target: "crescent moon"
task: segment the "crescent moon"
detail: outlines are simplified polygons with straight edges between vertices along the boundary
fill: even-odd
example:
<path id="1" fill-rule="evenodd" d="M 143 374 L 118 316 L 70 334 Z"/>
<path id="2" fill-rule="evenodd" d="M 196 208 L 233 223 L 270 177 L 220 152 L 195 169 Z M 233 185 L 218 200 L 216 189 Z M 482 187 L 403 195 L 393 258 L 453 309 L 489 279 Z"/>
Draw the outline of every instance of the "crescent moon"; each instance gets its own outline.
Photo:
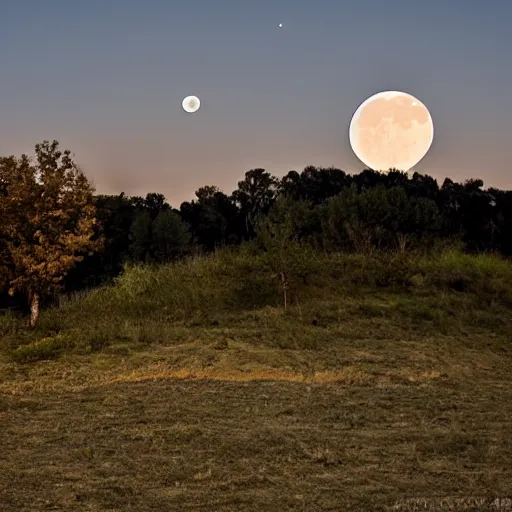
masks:
<path id="1" fill-rule="evenodd" d="M 424 104 L 412 95 L 398 91 L 385 91 L 376 94 L 365 100 L 354 113 L 349 128 L 349 138 L 352 149 L 357 157 L 368 167 L 372 169 L 386 172 L 393 168 L 406 172 L 415 166 L 428 152 L 433 141 L 434 133 L 434 127 L 430 113 Z"/>
<path id="2" fill-rule="evenodd" d="M 201 104 L 199 98 L 195 96 L 188 96 L 183 100 L 182 104 L 182 108 L 188 113 L 193 113 L 197 111 L 200 107 Z"/>

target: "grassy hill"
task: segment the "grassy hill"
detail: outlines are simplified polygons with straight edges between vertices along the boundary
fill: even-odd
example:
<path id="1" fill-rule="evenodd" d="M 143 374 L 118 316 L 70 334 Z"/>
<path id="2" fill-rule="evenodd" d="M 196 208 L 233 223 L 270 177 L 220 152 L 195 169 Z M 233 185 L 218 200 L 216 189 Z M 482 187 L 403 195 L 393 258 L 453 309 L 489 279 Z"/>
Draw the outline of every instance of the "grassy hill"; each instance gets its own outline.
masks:
<path id="1" fill-rule="evenodd" d="M 427 497 L 434 508 L 436 497 L 510 498 L 512 486 L 512 377 L 512 263 L 493 256 L 468 256 L 451 249 L 434 255 L 380 253 L 373 255 L 296 254 L 296 260 L 306 262 L 291 276 L 286 309 L 278 274 L 265 256 L 244 248 L 167 266 L 127 268 L 114 286 L 100 288 L 77 300 L 43 312 L 38 329 L 27 331 L 16 316 L 0 317 L 0 399 L 2 462 L 0 490 L 4 510 L 165 511 L 169 510 L 262 511 L 383 510 L 400 500 Z"/>

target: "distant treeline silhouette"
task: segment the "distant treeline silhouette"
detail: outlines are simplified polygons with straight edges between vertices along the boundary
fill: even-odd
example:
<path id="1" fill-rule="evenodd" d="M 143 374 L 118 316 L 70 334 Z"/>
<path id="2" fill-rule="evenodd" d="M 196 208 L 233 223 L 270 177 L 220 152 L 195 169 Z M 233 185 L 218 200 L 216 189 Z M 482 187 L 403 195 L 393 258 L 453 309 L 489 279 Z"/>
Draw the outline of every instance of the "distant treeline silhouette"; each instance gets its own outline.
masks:
<path id="1" fill-rule="evenodd" d="M 277 225 L 287 222 L 290 227 L 285 234 L 322 251 L 344 251 L 405 250 L 409 249 L 430 250 L 448 243 L 458 242 L 466 252 L 496 252 L 507 257 L 512 256 L 512 192 L 491 188 L 483 191 L 484 180 L 472 179 L 460 184 L 446 178 L 441 186 L 430 176 L 416 173 L 412 175 L 396 170 L 385 173 L 367 170 L 352 176 L 340 169 L 308 166 L 301 172 L 291 171 L 280 179 L 263 169 L 254 169 L 247 172 L 235 191 L 228 195 L 214 186 L 204 186 L 197 190 L 195 199 L 182 203 L 179 209 L 172 208 L 161 193 L 148 193 L 145 198 L 120 195 L 92 195 L 96 221 L 91 240 L 102 240 L 101 249 L 84 246 L 82 260 L 74 263 L 62 282 L 65 291 L 71 292 L 109 282 L 122 272 L 123 265 L 128 262 L 163 263 L 256 239 L 261 218 Z M 45 143 L 47 156 L 58 149 Z M 7 195 L 5 172 L 0 188 Z M 44 158 L 40 155 L 39 167 L 44 168 Z M 4 158 L 4 168 L 10 162 Z M 5 224 L 9 219 L 0 219 Z"/>
<path id="2" fill-rule="evenodd" d="M 308 166 L 300 173 L 292 170 L 280 180 L 263 169 L 249 170 L 232 195 L 227 195 L 215 186 L 205 186 L 196 191 L 196 199 L 182 203 L 179 209 L 173 209 L 162 194 L 150 193 L 144 198 L 136 197 L 99 195 L 94 199 L 105 240 L 104 250 L 84 259 L 68 274 L 65 287 L 70 291 L 83 286 L 95 286 L 119 274 L 124 262 L 160 262 L 171 261 L 192 253 L 208 252 L 223 246 L 236 245 L 255 238 L 258 217 L 268 215 L 278 197 L 286 198 L 286 208 L 293 218 L 294 229 L 299 237 L 324 250 L 356 251 L 407 246 L 428 249 L 440 242 L 458 240 L 468 252 L 495 251 L 507 256 L 512 256 L 512 192 L 495 189 L 483 190 L 483 180 L 473 179 L 460 184 L 446 178 L 441 188 L 433 177 L 416 173 L 411 178 L 405 173 L 393 170 L 388 173 L 365 170 L 357 175 L 350 175 L 339 169 Z"/>

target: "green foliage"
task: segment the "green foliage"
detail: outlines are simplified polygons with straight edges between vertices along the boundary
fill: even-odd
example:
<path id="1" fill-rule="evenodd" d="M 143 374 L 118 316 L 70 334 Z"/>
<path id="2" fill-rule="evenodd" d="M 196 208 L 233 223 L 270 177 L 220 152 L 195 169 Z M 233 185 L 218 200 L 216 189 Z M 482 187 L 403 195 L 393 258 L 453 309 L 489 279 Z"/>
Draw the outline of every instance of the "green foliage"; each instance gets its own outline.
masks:
<path id="1" fill-rule="evenodd" d="M 151 230 L 152 224 L 152 220 L 149 212 L 145 211 L 141 211 L 134 218 L 130 231 L 132 243 L 130 248 L 132 256 L 135 261 L 151 261 L 151 256 L 152 234 Z"/>
<path id="2" fill-rule="evenodd" d="M 283 304 L 286 309 L 290 292 L 297 294 L 298 282 L 307 282 L 307 278 L 314 270 L 315 266 L 313 260 L 315 255 L 310 247 L 299 240 L 299 215 L 303 210 L 303 205 L 284 197 L 278 197 L 267 217 L 261 217 L 256 224 L 257 239 L 264 251 L 263 263 L 270 270 L 272 278 L 278 281 L 283 294 Z"/>
<path id="3" fill-rule="evenodd" d="M 278 202 L 271 217 L 282 221 L 262 228 L 262 236 L 270 251 L 264 254 L 258 244 L 247 244 L 236 250 L 226 249 L 210 255 L 162 265 L 127 265 L 115 284 L 96 289 L 78 301 L 66 303 L 61 308 L 43 311 L 36 331 L 20 330 L 19 320 L 13 315 L 0 322 L 0 343 L 18 362 L 58 356 L 64 351 L 73 350 L 83 353 L 106 350 L 135 350 L 139 345 L 180 343 L 197 334 L 209 342 L 219 343 L 219 329 L 229 329 L 236 324 L 244 326 L 237 336 L 249 336 L 256 343 L 271 343 L 276 347 L 313 349 L 322 345 L 322 329 L 339 329 L 339 339 L 409 337 L 416 335 L 487 333 L 504 336 L 512 331 L 512 264 L 508 261 L 491 255 L 469 256 L 452 249 L 434 255 L 411 252 L 389 251 L 373 255 L 313 252 L 308 246 L 286 244 L 291 232 L 289 219 L 281 209 L 287 204 Z M 287 307 L 283 307 L 283 289 L 275 274 L 281 268 L 288 278 Z"/>
<path id="4" fill-rule="evenodd" d="M 245 230 L 245 235 L 251 237 L 255 234 L 255 229 L 258 217 L 267 214 L 275 199 L 279 183 L 278 180 L 263 169 L 254 169 L 245 173 L 245 179 L 238 183 L 238 189 L 232 193 L 232 198 L 235 203 L 240 209 L 240 213 L 242 217 Z"/>
<path id="5" fill-rule="evenodd" d="M 190 252 L 191 244 L 191 236 L 187 226 L 176 212 L 169 209 L 165 209 L 158 212 L 153 220 L 149 210 L 140 210 L 135 216 L 130 231 L 131 247 L 130 245 L 131 258 L 133 262 L 169 262 L 181 257 Z"/>
<path id="6" fill-rule="evenodd" d="M 511 262 L 497 255 L 484 254 L 475 257 L 455 250 L 446 250 L 435 260 L 425 258 L 421 263 L 425 277 L 426 283 L 437 288 L 451 289 L 459 293 L 463 292 L 475 294 L 483 303 L 499 302 L 512 307 L 512 267 Z"/>
<path id="7" fill-rule="evenodd" d="M 66 293 L 113 282 L 127 263 L 165 263 L 180 260 L 192 254 L 210 253 L 251 240 L 251 260 L 230 268 L 237 277 L 232 290 L 224 293 L 227 302 L 237 300 L 246 305 L 280 302 L 279 294 L 287 304 L 298 300 L 313 289 L 309 285 L 312 272 L 325 286 L 329 279 L 318 272 L 319 251 L 354 253 L 352 278 L 347 285 L 357 290 L 356 282 L 373 286 L 429 287 L 432 284 L 417 266 L 408 263 L 410 254 L 420 252 L 435 254 L 457 243 L 462 251 L 475 253 L 490 251 L 512 256 L 512 191 L 484 190 L 482 179 L 456 183 L 447 178 L 441 187 L 432 177 L 415 173 L 410 178 L 406 173 L 390 169 L 388 173 L 366 170 L 354 176 L 339 169 L 308 166 L 301 172 L 291 171 L 280 180 L 263 169 L 251 169 L 230 196 L 213 185 L 198 188 L 195 200 L 182 203 L 179 210 L 171 208 L 162 194 L 148 193 L 146 197 L 95 196 L 83 173 L 76 167 L 69 151 L 59 152 L 57 142 L 37 144 L 35 162 L 23 154 L 21 158 L 0 158 L 0 304 L 11 306 L 21 291 L 32 303 L 32 324 L 40 302 L 45 308 L 58 289 L 63 287 Z M 460 277 L 429 277 L 438 281 L 452 280 L 454 289 L 468 287 Z M 241 248 L 236 258 L 249 258 L 246 249 Z M 9 305 L 4 294 L 9 290 L 15 294 Z M 209 303 L 201 291 L 196 296 Z M 506 298 L 507 292 L 495 292 Z"/>
<path id="8" fill-rule="evenodd" d="M 153 242 L 153 249 L 154 259 L 159 262 L 167 262 L 172 261 L 190 252 L 191 236 L 187 226 L 176 212 L 168 210 L 160 212 L 152 224 Z"/>
<path id="9" fill-rule="evenodd" d="M 73 347 L 73 343 L 63 335 L 54 335 L 56 336 L 42 338 L 28 344 L 20 346 L 12 351 L 11 355 L 13 360 L 19 363 L 29 363 L 44 360 L 48 360 L 58 358 L 65 350 Z"/>
<path id="10" fill-rule="evenodd" d="M 385 188 L 381 185 L 358 193 L 355 184 L 338 196 L 331 198 L 323 209 L 323 221 L 326 247 L 368 253 L 374 250 L 396 247 L 403 251 L 407 246 L 424 247 L 431 243 L 434 235 L 440 227 L 440 216 L 435 202 L 429 199 L 418 197 L 408 197 L 403 187 Z"/>

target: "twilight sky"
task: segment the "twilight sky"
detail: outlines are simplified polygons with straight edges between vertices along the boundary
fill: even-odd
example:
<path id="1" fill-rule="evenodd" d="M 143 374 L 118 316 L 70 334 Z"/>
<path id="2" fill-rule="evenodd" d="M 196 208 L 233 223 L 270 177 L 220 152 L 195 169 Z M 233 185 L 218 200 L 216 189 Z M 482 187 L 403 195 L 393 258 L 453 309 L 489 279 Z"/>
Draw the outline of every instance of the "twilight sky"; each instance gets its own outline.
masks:
<path id="1" fill-rule="evenodd" d="M 307 165 L 334 166 L 353 173 L 366 167 L 351 152 L 347 131 L 354 111 L 368 97 L 382 90 L 400 90 L 414 95 L 430 109 L 436 134 L 430 152 L 414 169 L 434 176 L 441 183 L 447 175 L 458 181 L 480 176 L 487 185 L 512 190 L 511 148 L 512 144 L 512 29 L 512 2 L 508 0 L 359 0 L 353 3 L 334 0 L 261 0 L 252 3 L 239 0 L 196 0 L 190 3 L 176 0 L 0 0 L 0 155 L 32 153 L 36 142 L 56 139 L 72 152 L 100 193 L 144 195 L 148 192 L 162 192 L 174 207 L 192 198 L 197 187 L 213 184 L 230 193 L 247 170 L 261 166 L 278 177 L 293 169 L 300 171 Z M 200 97 L 202 104 L 197 114 L 186 114 L 181 107 L 182 99 L 191 93 Z"/>

